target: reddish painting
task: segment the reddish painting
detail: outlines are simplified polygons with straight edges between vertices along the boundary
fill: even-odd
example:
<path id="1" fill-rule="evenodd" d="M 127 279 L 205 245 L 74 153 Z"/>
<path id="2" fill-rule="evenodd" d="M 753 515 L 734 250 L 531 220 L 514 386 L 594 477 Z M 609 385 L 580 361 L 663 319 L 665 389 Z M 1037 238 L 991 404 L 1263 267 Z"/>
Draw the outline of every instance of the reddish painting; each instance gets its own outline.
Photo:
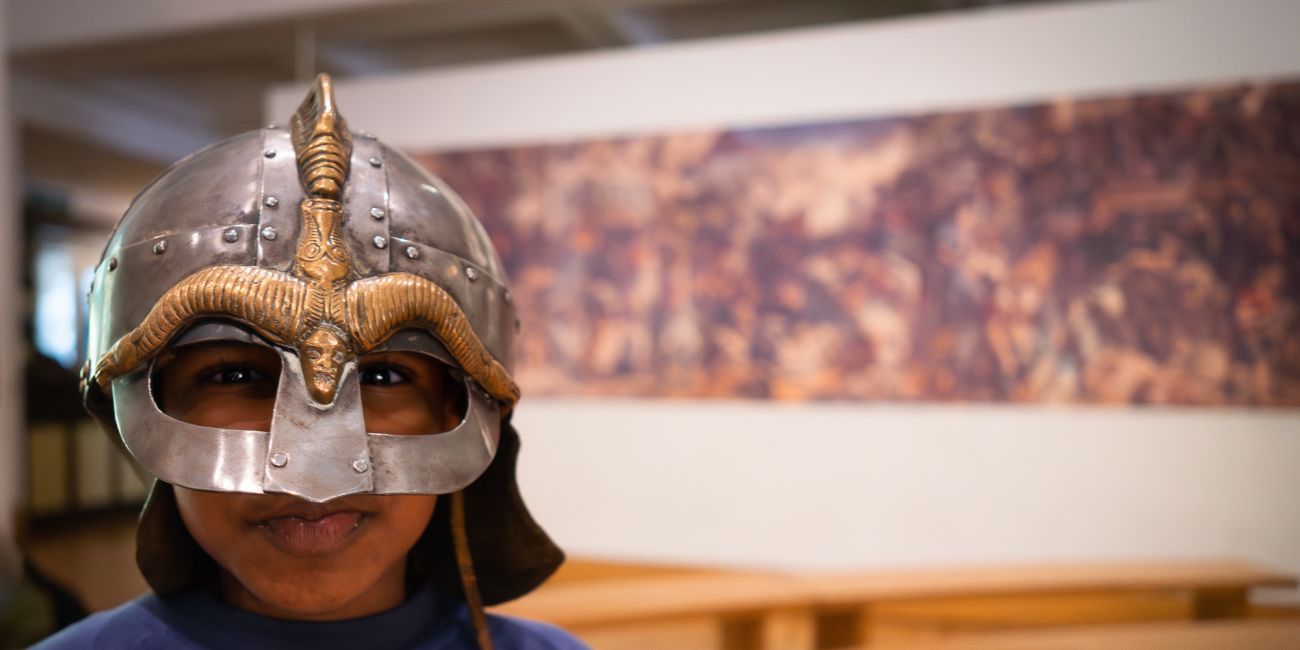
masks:
<path id="1" fill-rule="evenodd" d="M 455 187 L 485 223 L 505 262 L 524 319 L 516 373 L 528 395 L 1271 406 L 1300 407 L 1300 82 L 836 123 L 683 133 L 420 155 L 420 161 Z"/>

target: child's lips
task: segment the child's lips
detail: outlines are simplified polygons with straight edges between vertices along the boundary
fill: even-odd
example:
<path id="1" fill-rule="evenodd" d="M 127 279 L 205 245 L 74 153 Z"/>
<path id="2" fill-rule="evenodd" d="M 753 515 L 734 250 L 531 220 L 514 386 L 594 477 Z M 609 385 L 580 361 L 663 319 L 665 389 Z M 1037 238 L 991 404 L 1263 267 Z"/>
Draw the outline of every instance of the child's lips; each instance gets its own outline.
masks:
<path id="1" fill-rule="evenodd" d="M 258 527 L 266 531 L 272 543 L 282 551 L 290 555 L 308 557 L 327 555 L 341 549 L 351 541 L 355 533 L 364 522 L 364 513 L 352 510 L 343 510 L 323 514 L 319 517 L 287 516 L 275 517 L 258 522 Z"/>

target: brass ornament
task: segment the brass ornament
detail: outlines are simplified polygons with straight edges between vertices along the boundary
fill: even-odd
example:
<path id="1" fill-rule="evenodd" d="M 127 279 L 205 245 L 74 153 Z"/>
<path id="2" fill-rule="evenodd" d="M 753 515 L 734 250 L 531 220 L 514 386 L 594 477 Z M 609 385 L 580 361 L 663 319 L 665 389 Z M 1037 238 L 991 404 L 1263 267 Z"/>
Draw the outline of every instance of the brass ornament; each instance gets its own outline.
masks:
<path id="1" fill-rule="evenodd" d="M 245 323 L 273 344 L 296 349 L 310 396 L 320 404 L 333 404 L 344 364 L 380 345 L 401 328 L 425 328 L 441 340 L 462 369 L 509 410 L 518 399 L 521 392 L 508 373 L 479 340 L 463 311 L 447 291 L 428 279 L 407 273 L 392 273 L 357 279 L 342 231 L 344 219 L 342 199 L 352 148 L 345 122 L 335 107 L 330 78 L 323 73 L 292 119 L 292 134 L 301 180 L 309 195 L 299 205 L 302 226 L 292 274 L 262 267 L 226 265 L 205 268 L 181 280 L 164 294 L 139 326 L 121 337 L 97 362 L 93 378 L 104 391 L 113 379 L 131 372 L 157 355 L 169 340 L 194 321 L 206 317 L 227 317 Z"/>
<path id="2" fill-rule="evenodd" d="M 333 96 L 332 81 L 328 75 L 322 74 L 317 77 L 317 82 L 291 119 L 291 135 L 295 150 L 301 179 L 310 196 L 341 200 L 344 182 L 347 176 L 352 149 L 351 136 L 346 126 L 346 122 L 337 111 Z"/>

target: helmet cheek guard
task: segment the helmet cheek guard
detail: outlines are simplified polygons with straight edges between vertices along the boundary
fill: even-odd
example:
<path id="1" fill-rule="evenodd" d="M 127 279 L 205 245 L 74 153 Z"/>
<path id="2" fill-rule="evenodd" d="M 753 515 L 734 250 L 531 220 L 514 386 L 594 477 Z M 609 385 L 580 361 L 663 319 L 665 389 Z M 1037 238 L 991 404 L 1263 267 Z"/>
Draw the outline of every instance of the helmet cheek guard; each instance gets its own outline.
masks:
<path id="1" fill-rule="evenodd" d="M 92 287 L 89 359 L 82 384 L 88 408 L 113 429 L 139 465 L 165 483 L 198 490 L 287 494 L 318 503 L 350 494 L 463 494 L 469 530 L 503 528 L 490 537 L 519 540 L 528 552 L 500 549 L 499 584 L 484 584 L 484 593 L 519 595 L 536 585 L 556 568 L 563 557 L 528 514 L 515 487 L 513 452 L 518 442 L 507 422 L 520 393 L 509 372 L 517 321 L 499 260 L 481 225 L 453 192 L 401 154 L 364 135 L 353 136 L 336 107 L 329 77 L 322 74 L 286 129 L 271 127 L 218 143 L 173 165 L 137 196 L 108 243 Z M 154 399 L 155 361 L 168 348 L 197 341 L 231 339 L 273 346 L 281 359 L 280 375 L 268 432 L 203 426 L 169 417 Z M 453 368 L 468 398 L 463 421 L 445 434 L 401 435 L 366 431 L 357 361 L 364 355 L 382 349 L 426 353 Z M 142 519 L 141 539 L 174 516 L 149 514 L 171 508 L 157 486 Z M 493 564 L 480 544 L 475 551 L 484 567 Z M 508 442 L 509 458 L 497 463 L 498 449 Z"/>

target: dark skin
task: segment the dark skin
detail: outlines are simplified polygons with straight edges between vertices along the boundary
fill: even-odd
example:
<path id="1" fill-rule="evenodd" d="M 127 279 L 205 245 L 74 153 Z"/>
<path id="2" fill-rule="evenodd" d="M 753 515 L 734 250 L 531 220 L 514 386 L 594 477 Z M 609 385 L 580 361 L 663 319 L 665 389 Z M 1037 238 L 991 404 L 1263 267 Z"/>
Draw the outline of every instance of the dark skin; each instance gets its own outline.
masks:
<path id="1" fill-rule="evenodd" d="M 220 567 L 220 593 L 224 600 L 247 610 L 279 619 L 313 621 L 346 620 L 397 607 L 406 597 L 406 557 L 433 515 L 436 495 L 352 495 L 318 505 L 290 496 L 195 491 L 176 486 L 178 508 L 189 532 Z M 269 347 L 245 343 L 225 342 L 187 346 L 170 352 L 161 362 L 159 398 L 167 414 L 180 420 L 211 427 L 269 431 L 280 370 L 279 354 Z M 367 431 L 409 435 L 448 431 L 460 422 L 459 405 L 444 366 L 428 356 L 407 352 L 366 354 L 357 364 Z"/>

